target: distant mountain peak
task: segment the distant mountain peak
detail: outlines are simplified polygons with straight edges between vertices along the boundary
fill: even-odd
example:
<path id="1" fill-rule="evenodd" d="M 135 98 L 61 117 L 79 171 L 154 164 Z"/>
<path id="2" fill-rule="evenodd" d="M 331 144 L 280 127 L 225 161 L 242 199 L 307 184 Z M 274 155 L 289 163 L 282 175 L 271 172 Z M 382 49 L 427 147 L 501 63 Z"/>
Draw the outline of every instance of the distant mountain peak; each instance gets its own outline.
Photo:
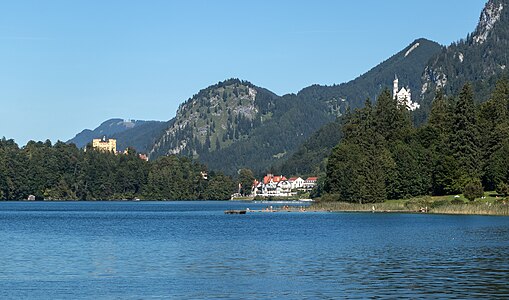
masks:
<path id="1" fill-rule="evenodd" d="M 446 95 L 455 94 L 467 82 L 476 83 L 475 92 L 481 102 L 490 92 L 487 83 L 495 81 L 504 74 L 509 63 L 507 52 L 509 44 L 509 0 L 489 0 L 482 11 L 476 29 L 465 38 L 446 47 L 430 61 L 424 70 L 422 78 L 421 98 L 429 106 L 437 90 L 442 90 Z"/>
<path id="2" fill-rule="evenodd" d="M 477 27 L 474 33 L 473 38 L 474 43 L 479 44 L 483 44 L 494 27 L 495 25 L 501 18 L 503 9 L 507 6 L 507 3 L 502 3 L 505 1 L 494 0 L 490 0 L 486 5 L 481 14 L 479 22 Z"/>
<path id="3" fill-rule="evenodd" d="M 124 149 L 128 147 L 133 147 L 138 151 L 147 152 L 154 142 L 162 133 L 162 129 L 166 127 L 168 122 L 151 121 L 128 119 L 113 118 L 103 122 L 96 128 L 92 130 L 86 129 L 79 133 L 73 138 L 66 142 L 69 143 L 74 143 L 77 147 L 82 148 L 84 147 L 94 139 L 104 137 L 117 139 L 117 145 L 119 149 Z"/>

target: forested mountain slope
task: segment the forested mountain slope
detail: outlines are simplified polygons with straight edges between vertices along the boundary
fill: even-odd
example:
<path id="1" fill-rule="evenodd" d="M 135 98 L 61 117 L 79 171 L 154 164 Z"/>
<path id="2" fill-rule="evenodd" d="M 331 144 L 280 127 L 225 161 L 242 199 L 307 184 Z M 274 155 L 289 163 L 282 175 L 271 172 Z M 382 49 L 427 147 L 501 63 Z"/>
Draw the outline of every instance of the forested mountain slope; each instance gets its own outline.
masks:
<path id="1" fill-rule="evenodd" d="M 155 145 L 150 154 L 151 158 L 171 154 L 191 156 L 206 164 L 212 169 L 218 169 L 233 175 L 239 168 L 250 168 L 257 172 L 263 172 L 273 163 L 286 158 L 290 154 L 311 134 L 323 125 L 340 115 L 338 104 L 322 101 L 315 101 L 291 94 L 280 97 L 267 90 L 237 79 L 230 79 L 202 90 L 179 107 L 175 121 L 166 130 L 164 135 Z"/>

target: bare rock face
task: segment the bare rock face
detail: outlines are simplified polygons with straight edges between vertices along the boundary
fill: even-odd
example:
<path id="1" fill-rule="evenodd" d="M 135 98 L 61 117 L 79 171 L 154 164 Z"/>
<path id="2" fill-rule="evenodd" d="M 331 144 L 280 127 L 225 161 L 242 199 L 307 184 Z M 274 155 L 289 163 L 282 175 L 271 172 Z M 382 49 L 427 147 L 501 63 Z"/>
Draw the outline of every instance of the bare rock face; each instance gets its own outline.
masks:
<path id="1" fill-rule="evenodd" d="M 165 131 L 163 135 L 154 146 L 151 152 L 152 156 L 175 154 L 182 154 L 194 156 L 204 151 L 208 152 L 227 147 L 236 141 L 242 139 L 244 135 L 255 122 L 263 117 L 258 107 L 256 100 L 259 93 L 258 88 L 250 83 L 236 79 L 230 79 L 202 90 L 180 106 L 177 111 L 175 121 Z"/>
<path id="2" fill-rule="evenodd" d="M 507 50 L 509 46 L 509 11 L 506 10 L 509 5 L 509 0 L 491 0 L 487 2 L 480 16 L 479 22 L 474 32 L 463 39 L 444 48 L 440 54 L 433 58 L 423 72 L 422 78 L 421 99 L 441 88 L 447 93 L 453 93 L 459 89 L 464 83 L 487 80 L 505 70 L 507 62 Z"/>
<path id="3" fill-rule="evenodd" d="M 503 8 L 504 10 L 504 3 L 500 2 L 493 1 L 489 1 L 486 6 L 482 12 L 479 23 L 473 37 L 473 42 L 479 44 L 483 44 L 486 40 L 489 34 L 492 30 L 496 22 L 500 20 L 502 13 Z"/>

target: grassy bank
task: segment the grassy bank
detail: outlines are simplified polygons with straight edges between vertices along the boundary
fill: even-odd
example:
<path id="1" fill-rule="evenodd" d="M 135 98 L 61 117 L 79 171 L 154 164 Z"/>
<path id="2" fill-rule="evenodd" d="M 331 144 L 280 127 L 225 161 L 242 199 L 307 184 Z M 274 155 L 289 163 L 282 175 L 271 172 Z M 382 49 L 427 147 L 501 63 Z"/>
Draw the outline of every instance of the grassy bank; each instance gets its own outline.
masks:
<path id="1" fill-rule="evenodd" d="M 456 196 L 455 195 L 434 197 L 428 196 L 397 200 L 388 200 L 382 203 L 366 204 L 351 203 L 331 201 L 326 202 L 320 201 L 312 205 L 311 209 L 323 211 L 363 212 L 379 212 L 420 212 L 423 210 L 429 213 L 444 214 L 492 215 L 498 215 L 509 216 L 509 202 L 492 192 L 486 192 L 484 198 L 471 202 L 465 199 L 462 195 Z"/>

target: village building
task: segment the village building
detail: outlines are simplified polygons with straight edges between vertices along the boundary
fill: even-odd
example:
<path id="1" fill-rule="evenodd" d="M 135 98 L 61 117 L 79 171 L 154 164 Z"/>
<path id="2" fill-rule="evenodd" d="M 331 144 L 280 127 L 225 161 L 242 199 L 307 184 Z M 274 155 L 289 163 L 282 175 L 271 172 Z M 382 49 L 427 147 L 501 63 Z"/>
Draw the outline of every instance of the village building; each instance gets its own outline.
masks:
<path id="1" fill-rule="evenodd" d="M 278 176 L 274 176 L 274 175 L 269 173 L 264 177 L 263 182 L 265 184 L 267 184 L 271 182 L 278 183 L 281 181 L 287 181 L 287 178 L 282 175 Z"/>
<path id="2" fill-rule="evenodd" d="M 318 178 L 319 177 L 309 177 L 304 181 L 303 188 L 306 190 L 312 190 L 316 185 Z"/>
<path id="3" fill-rule="evenodd" d="M 316 184 L 317 177 L 309 177 L 306 181 L 300 177 L 293 177 L 289 179 L 282 175 L 278 176 L 274 176 L 273 174 L 267 174 L 262 181 L 255 180 L 253 183 L 251 196 L 274 197 L 288 197 L 297 195 L 297 191 L 308 191 L 314 188 Z"/>
<path id="4" fill-rule="evenodd" d="M 296 190 L 301 189 L 304 187 L 304 180 L 300 177 L 292 177 L 288 180 L 292 186 L 292 190 Z"/>

